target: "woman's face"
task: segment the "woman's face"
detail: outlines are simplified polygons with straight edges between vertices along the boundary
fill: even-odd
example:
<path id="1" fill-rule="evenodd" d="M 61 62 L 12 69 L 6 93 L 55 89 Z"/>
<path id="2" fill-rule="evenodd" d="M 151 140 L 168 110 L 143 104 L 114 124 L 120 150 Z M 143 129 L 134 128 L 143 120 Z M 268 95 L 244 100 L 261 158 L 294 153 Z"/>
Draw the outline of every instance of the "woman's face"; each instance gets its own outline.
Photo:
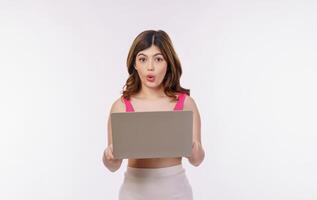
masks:
<path id="1" fill-rule="evenodd" d="M 136 56 L 135 67 L 138 73 L 142 83 L 142 85 L 149 87 L 159 87 L 163 80 L 165 76 L 167 69 L 167 62 L 162 55 L 160 50 L 157 46 L 153 45 L 152 46 L 144 50 L 139 52 Z"/>

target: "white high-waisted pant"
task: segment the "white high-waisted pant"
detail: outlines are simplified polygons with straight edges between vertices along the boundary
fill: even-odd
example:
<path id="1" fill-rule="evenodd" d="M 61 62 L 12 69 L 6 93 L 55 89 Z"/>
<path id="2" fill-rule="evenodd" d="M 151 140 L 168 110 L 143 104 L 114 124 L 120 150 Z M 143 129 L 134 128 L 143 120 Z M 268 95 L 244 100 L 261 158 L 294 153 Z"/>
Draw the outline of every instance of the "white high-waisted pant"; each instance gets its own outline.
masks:
<path id="1" fill-rule="evenodd" d="M 176 166 L 161 168 L 134 168 L 128 167 L 126 172 L 125 172 L 123 184 L 121 186 L 119 192 L 119 200 L 193 200 L 193 195 L 191 186 L 185 174 L 185 170 L 181 164 Z"/>

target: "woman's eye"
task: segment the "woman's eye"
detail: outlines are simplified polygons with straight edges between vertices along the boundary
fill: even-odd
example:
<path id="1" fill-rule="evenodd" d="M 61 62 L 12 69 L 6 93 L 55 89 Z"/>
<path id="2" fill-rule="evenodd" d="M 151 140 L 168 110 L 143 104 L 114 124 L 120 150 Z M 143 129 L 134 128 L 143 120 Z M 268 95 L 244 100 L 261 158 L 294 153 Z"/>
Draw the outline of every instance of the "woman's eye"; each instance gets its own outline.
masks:
<path id="1" fill-rule="evenodd" d="M 156 60 L 160 62 L 164 60 L 161 58 L 156 58 Z"/>
<path id="2" fill-rule="evenodd" d="M 145 60 L 145 58 L 139 58 L 140 63 L 141 62 L 144 62 Z"/>

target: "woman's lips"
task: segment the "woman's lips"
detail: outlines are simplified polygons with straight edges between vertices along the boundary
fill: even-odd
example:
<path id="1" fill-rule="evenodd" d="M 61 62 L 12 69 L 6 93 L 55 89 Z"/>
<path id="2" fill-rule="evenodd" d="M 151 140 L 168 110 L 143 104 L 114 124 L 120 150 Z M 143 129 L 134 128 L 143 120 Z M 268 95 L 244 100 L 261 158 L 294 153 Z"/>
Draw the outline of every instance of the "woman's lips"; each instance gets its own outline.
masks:
<path id="1" fill-rule="evenodd" d="M 151 75 L 147 75 L 146 77 L 147 81 L 152 82 L 156 81 L 155 80 L 155 76 Z"/>

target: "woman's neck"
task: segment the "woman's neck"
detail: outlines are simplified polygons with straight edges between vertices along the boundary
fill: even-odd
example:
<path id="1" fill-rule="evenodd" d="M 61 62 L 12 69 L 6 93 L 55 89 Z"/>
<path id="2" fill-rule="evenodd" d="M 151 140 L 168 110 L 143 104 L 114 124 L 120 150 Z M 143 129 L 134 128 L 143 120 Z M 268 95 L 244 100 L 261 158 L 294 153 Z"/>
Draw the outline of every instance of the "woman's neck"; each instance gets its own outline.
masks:
<path id="1" fill-rule="evenodd" d="M 154 88 L 142 87 L 140 91 L 136 96 L 138 98 L 140 98 L 150 100 L 154 100 L 159 99 L 163 97 L 167 97 L 166 96 L 164 92 L 164 88 L 162 87 L 158 88 Z"/>

